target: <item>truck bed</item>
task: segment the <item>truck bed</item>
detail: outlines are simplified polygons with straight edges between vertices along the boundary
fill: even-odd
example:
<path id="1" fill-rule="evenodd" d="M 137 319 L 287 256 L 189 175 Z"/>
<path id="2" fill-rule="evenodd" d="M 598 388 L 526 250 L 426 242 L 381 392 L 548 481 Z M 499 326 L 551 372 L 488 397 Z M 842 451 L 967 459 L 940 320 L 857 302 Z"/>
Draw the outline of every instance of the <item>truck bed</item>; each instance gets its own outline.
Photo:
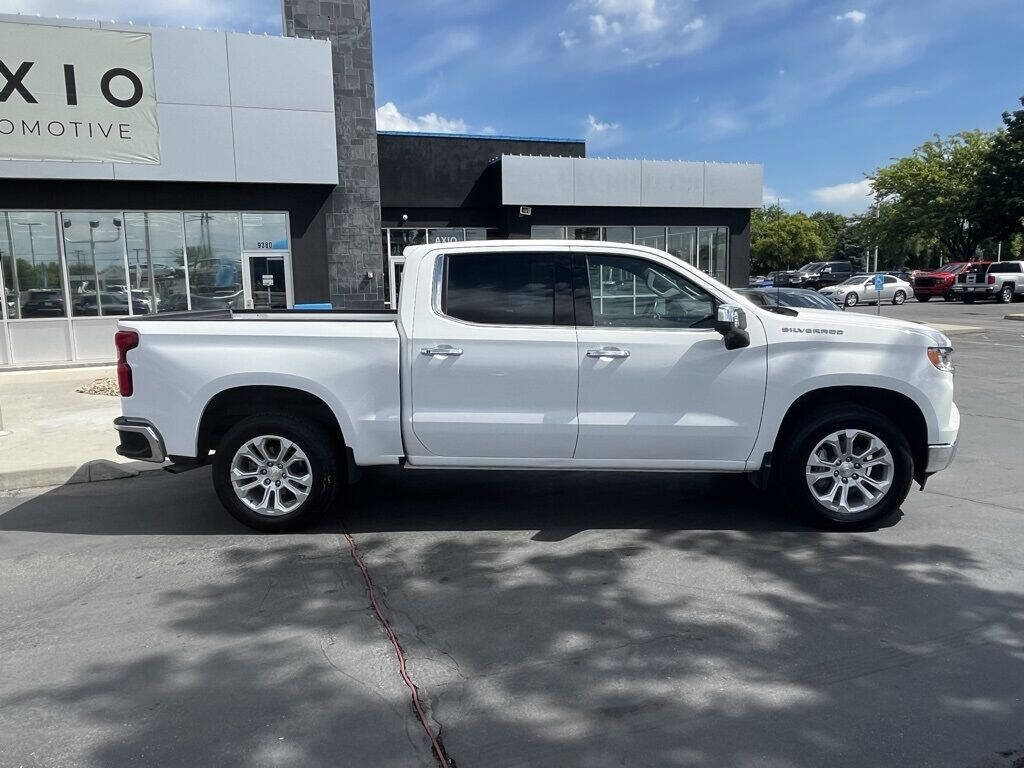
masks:
<path id="1" fill-rule="evenodd" d="M 221 309 L 183 311 L 134 316 L 126 319 L 132 322 L 173 321 L 219 321 L 242 320 L 305 321 L 374 322 L 393 322 L 397 316 L 396 312 L 389 310 L 322 310 L 314 311 L 292 310 L 242 310 L 225 308 Z"/>

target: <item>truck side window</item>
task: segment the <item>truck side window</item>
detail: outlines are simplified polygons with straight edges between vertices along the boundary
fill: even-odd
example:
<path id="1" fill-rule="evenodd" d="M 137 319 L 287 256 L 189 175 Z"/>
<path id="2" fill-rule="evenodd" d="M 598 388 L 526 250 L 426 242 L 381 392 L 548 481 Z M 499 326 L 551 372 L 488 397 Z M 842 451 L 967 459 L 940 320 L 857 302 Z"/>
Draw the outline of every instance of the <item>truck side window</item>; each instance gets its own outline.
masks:
<path id="1" fill-rule="evenodd" d="M 441 305 L 443 313 L 453 318 L 481 324 L 516 325 L 572 325 L 570 256 L 566 254 L 546 253 L 505 253 L 448 254 L 445 258 L 445 278 Z"/>
<path id="2" fill-rule="evenodd" d="M 701 288 L 684 277 L 655 263 L 639 258 L 614 255 L 586 255 L 586 261 L 590 308 L 594 327 L 683 328 L 709 327 L 715 318 L 716 300 Z M 582 325 L 586 314 L 578 309 L 577 314 Z"/>

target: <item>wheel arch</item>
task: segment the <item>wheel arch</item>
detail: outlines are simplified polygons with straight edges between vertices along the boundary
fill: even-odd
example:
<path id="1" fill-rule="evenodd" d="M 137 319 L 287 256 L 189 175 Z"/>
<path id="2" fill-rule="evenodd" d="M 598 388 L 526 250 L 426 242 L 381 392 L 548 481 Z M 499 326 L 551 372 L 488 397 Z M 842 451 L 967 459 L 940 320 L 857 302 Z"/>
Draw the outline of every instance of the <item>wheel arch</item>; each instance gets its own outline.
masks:
<path id="1" fill-rule="evenodd" d="M 928 444 L 928 428 L 925 416 L 918 404 L 911 397 L 895 390 L 877 387 L 852 385 L 848 386 L 834 386 L 811 390 L 799 396 L 789 407 L 781 423 L 772 447 L 773 456 L 777 456 L 807 415 L 824 406 L 839 404 L 850 404 L 869 408 L 892 420 L 906 436 L 911 448 L 916 476 L 922 473 L 927 464 Z"/>
<path id="2" fill-rule="evenodd" d="M 246 417 L 266 412 L 283 412 L 303 417 L 326 428 L 341 450 L 346 446 L 345 431 L 337 415 L 324 399 L 305 389 L 290 386 L 244 384 L 220 390 L 207 401 L 199 421 L 196 437 L 197 459 L 200 463 L 205 462 L 211 450 L 215 449 L 223 436 L 234 424 Z"/>

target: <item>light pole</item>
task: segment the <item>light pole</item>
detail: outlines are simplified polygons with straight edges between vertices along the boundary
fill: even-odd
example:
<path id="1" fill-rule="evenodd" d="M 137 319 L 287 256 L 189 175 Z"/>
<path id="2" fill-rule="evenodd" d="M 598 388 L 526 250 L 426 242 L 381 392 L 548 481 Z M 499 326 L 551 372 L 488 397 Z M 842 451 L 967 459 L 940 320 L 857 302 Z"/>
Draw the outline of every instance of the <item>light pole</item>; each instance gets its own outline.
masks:
<path id="1" fill-rule="evenodd" d="M 36 261 L 34 249 L 34 245 L 33 228 L 37 226 L 41 226 L 42 222 L 14 222 L 19 226 L 27 227 L 29 235 L 31 260 L 34 274 L 36 267 Z M 48 288 L 48 278 L 47 271 L 44 269 L 43 278 L 43 288 Z"/>

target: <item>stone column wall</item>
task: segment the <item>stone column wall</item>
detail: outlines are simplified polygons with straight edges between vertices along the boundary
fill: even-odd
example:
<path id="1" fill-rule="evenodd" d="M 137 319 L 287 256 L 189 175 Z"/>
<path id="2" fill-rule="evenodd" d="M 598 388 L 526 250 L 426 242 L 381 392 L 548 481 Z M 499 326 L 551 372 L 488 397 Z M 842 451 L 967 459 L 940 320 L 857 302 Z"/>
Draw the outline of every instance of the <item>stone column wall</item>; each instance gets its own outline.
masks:
<path id="1" fill-rule="evenodd" d="M 381 237 L 380 193 L 376 128 L 371 23 L 369 0 L 282 0 L 285 34 L 289 36 L 330 40 L 332 47 L 339 183 L 325 204 L 322 213 L 325 225 L 330 299 L 335 307 L 358 309 L 381 308 L 386 298 Z"/>

